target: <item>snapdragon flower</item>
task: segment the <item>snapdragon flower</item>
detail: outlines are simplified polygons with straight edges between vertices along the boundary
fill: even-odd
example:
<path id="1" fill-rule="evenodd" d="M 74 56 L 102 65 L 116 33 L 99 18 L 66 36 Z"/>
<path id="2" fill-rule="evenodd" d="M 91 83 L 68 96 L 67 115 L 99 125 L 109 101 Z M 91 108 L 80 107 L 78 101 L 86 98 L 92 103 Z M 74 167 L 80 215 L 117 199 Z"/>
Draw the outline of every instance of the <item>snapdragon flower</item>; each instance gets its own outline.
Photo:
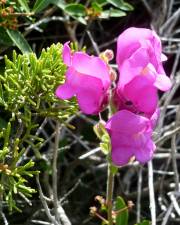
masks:
<path id="1" fill-rule="evenodd" d="M 153 126 L 154 126 L 156 115 L 153 116 L 153 121 L 143 116 L 135 114 L 127 110 L 121 110 L 113 115 L 108 121 L 105 126 L 110 136 L 111 140 L 112 151 L 111 153 L 112 161 L 115 165 L 120 166 L 126 165 L 130 161 L 133 156 L 135 159 L 141 163 L 144 163 L 150 160 L 152 157 L 156 147 L 152 139 Z"/>
<path id="2" fill-rule="evenodd" d="M 116 60 L 118 65 L 119 75 L 119 79 L 115 93 L 115 103 L 117 103 L 118 109 L 128 109 L 134 112 L 144 112 L 147 116 L 151 116 L 156 109 L 158 100 L 158 96 L 157 89 L 164 91 L 168 91 L 171 87 L 171 82 L 168 76 L 167 77 L 163 68 L 162 61 L 166 61 L 166 56 L 162 54 L 161 42 L 157 34 L 153 31 L 149 29 L 139 28 L 135 28 L 133 27 L 126 30 L 121 34 L 119 35 L 117 43 L 117 53 Z"/>
<path id="3" fill-rule="evenodd" d="M 104 107 L 108 101 L 109 89 L 111 81 L 110 80 L 109 68 L 103 60 L 98 57 L 94 56 L 90 56 L 83 52 L 78 52 L 72 53 L 68 44 L 69 43 L 65 43 L 63 49 L 63 61 L 68 67 L 66 74 L 66 80 L 64 84 L 59 86 L 56 90 L 56 97 L 63 99 L 69 99 L 76 95 L 78 103 L 81 110 L 86 114 L 97 114 L 102 111 Z"/>

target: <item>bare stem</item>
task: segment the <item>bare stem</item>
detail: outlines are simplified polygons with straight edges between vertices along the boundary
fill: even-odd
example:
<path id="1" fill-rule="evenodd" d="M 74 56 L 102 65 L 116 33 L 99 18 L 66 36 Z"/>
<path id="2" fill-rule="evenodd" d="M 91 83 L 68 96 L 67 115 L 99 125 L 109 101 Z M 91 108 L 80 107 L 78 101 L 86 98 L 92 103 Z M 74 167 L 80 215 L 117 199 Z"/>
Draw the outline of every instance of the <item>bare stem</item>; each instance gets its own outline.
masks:
<path id="1" fill-rule="evenodd" d="M 57 186 L 57 161 L 58 155 L 59 143 L 60 131 L 60 127 L 59 122 L 56 122 L 55 139 L 55 143 L 53 155 L 53 199 L 55 215 L 56 220 L 59 221 L 58 210 L 58 203 Z"/>
<path id="2" fill-rule="evenodd" d="M 111 165 L 112 164 L 108 163 L 108 170 L 107 185 L 107 192 L 106 197 L 108 209 L 108 219 L 109 225 L 113 225 L 112 212 L 112 199 L 113 195 L 114 181 L 114 175 L 111 169 Z"/>

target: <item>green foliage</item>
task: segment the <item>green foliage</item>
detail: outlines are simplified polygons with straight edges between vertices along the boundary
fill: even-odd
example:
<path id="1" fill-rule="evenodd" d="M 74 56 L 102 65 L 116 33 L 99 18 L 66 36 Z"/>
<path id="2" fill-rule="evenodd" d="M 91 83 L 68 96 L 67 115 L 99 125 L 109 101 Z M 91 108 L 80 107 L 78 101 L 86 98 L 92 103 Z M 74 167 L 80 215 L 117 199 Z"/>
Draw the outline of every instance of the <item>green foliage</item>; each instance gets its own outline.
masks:
<path id="1" fill-rule="evenodd" d="M 86 15 L 86 7 L 84 5 L 80 4 L 75 4 L 76 3 L 72 4 L 68 4 L 64 9 L 66 13 L 67 12 L 69 14 L 73 16 L 82 16 L 82 17 Z"/>
<path id="2" fill-rule="evenodd" d="M 116 209 L 116 223 L 114 224 L 119 225 L 127 225 L 128 223 L 128 211 L 126 203 L 125 203 L 123 198 L 119 196 L 116 199 L 115 205 Z"/>
<path id="3" fill-rule="evenodd" d="M 151 225 L 151 222 L 147 220 L 143 220 L 143 221 L 137 224 L 134 225 Z"/>
<path id="4" fill-rule="evenodd" d="M 33 150 L 36 158 L 41 158 L 40 149 L 44 140 L 36 135 L 36 131 L 39 126 L 39 121 L 47 117 L 63 122 L 70 116 L 75 113 L 77 109 L 77 105 L 75 100 L 67 101 L 62 101 L 56 98 L 54 92 L 58 85 L 63 83 L 66 67 L 62 61 L 62 44 L 53 45 L 46 50 L 43 50 L 39 58 L 33 53 L 22 55 L 18 55 L 14 50 L 12 61 L 5 56 L 5 68 L 4 73 L 0 75 L 0 101 L 1 117 L 5 117 L 0 119 L 0 194 L 1 200 L 5 200 L 9 207 L 10 211 L 17 208 L 15 199 L 17 195 L 29 197 L 36 191 L 28 186 L 28 178 L 39 172 L 34 169 L 34 162 L 30 160 L 23 161 L 27 154 L 27 146 Z"/>
<path id="5" fill-rule="evenodd" d="M 4 74 L 0 76 L 1 85 L 0 90 L 0 105 L 4 106 L 7 111 L 14 112 L 16 116 L 18 114 L 23 114 L 19 112 L 22 108 L 30 114 L 33 109 L 33 112 L 43 116 L 54 117 L 61 119 L 64 118 L 68 118 L 70 114 L 74 113 L 76 108 L 76 104 L 74 100 L 72 100 L 69 105 L 69 101 L 61 101 L 55 97 L 55 94 L 54 94 L 56 87 L 64 82 L 64 75 L 66 68 L 62 61 L 61 55 L 62 45 L 60 44 L 50 46 L 47 50 L 43 50 L 39 58 L 39 60 L 34 53 L 27 55 L 17 55 L 14 50 L 12 61 L 5 57 L 5 64 L 6 66 Z"/>
<path id="6" fill-rule="evenodd" d="M 25 12 L 26 11 L 28 14 L 30 11 L 30 9 L 28 5 L 28 1 L 26 0 L 18 0 L 19 3 Z"/>
<path id="7" fill-rule="evenodd" d="M 89 21 L 99 19 L 108 19 L 112 17 L 121 17 L 126 16 L 126 12 L 133 10 L 133 6 L 122 0 L 94 0 L 76 3 L 76 1 L 70 1 L 70 3 L 63 0 L 36 0 L 32 5 L 32 2 L 28 0 L 21 0 L 15 1 L 7 1 L 6 3 L 0 4 L 0 14 L 3 15 L 0 19 L 0 40 L 1 44 L 8 46 L 15 45 L 20 49 L 22 53 L 28 53 L 32 51 L 28 43 L 25 39 L 21 28 L 21 32 L 18 31 L 18 27 L 22 27 L 22 21 L 19 25 L 19 16 L 21 16 L 21 20 L 27 25 L 31 25 L 32 21 L 36 22 L 35 21 L 42 12 L 48 7 L 54 5 L 58 7 L 65 16 L 64 23 L 70 23 L 72 19 L 82 24 L 87 25 Z"/>
<path id="8" fill-rule="evenodd" d="M 15 30 L 11 30 L 7 29 L 7 33 L 9 36 L 9 37 L 13 42 L 21 51 L 21 52 L 25 54 L 25 53 L 29 53 L 32 52 L 31 48 L 26 40 L 20 32 Z"/>

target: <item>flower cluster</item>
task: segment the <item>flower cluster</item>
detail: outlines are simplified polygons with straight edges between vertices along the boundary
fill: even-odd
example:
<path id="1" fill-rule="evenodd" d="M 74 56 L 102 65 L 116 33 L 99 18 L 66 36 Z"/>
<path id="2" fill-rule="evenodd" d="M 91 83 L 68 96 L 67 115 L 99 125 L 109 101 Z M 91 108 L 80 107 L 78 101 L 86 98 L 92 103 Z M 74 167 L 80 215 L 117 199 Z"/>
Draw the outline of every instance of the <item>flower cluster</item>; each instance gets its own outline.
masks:
<path id="1" fill-rule="evenodd" d="M 105 127 L 110 136 L 112 148 L 111 156 L 114 164 L 120 166 L 127 164 L 133 157 L 143 164 L 152 158 L 155 149 L 155 145 L 152 140 L 152 133 L 159 116 L 158 101 L 158 89 L 165 92 L 171 88 L 171 81 L 166 75 L 161 62 L 166 61 L 166 56 L 162 54 L 161 41 L 155 32 L 149 29 L 139 28 L 129 28 L 122 33 L 118 38 L 116 59 L 119 73 L 119 78 L 116 86 L 113 91 L 111 100 L 118 111 L 108 120 Z M 90 56 L 82 52 L 78 52 L 72 53 L 67 42 L 63 50 L 63 59 L 68 68 L 66 74 L 66 79 L 65 83 L 57 88 L 56 92 L 56 96 L 63 99 L 68 99 L 76 95 L 81 111 L 87 114 L 97 114 L 103 110 L 108 103 L 111 84 L 111 75 L 112 71 L 105 60 L 99 57 Z"/>

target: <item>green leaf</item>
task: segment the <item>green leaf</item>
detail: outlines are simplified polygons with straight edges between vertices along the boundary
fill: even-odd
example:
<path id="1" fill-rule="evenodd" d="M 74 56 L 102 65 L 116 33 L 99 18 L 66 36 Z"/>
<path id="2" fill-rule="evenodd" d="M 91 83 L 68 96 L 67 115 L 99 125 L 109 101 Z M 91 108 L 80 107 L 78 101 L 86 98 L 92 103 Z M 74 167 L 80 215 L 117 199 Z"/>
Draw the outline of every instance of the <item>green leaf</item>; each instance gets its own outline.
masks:
<path id="1" fill-rule="evenodd" d="M 96 2 L 92 2 L 91 7 L 96 11 L 94 12 L 98 12 L 98 13 L 102 12 L 103 9 L 102 9 L 101 5 Z"/>
<path id="2" fill-rule="evenodd" d="M 1 129 L 7 127 L 7 123 L 1 116 L 0 118 L 0 130 L 3 130 Z"/>
<path id="3" fill-rule="evenodd" d="M 151 222 L 147 220 L 143 220 L 143 221 L 137 224 L 134 225 L 151 225 Z"/>
<path id="4" fill-rule="evenodd" d="M 114 165 L 111 165 L 110 169 L 113 174 L 116 175 L 118 171 L 118 167 Z"/>
<path id="5" fill-rule="evenodd" d="M 48 6 L 51 2 L 51 0 L 36 0 L 35 5 L 34 3 L 33 11 L 37 13 L 40 12 Z"/>
<path id="6" fill-rule="evenodd" d="M 126 13 L 120 10 L 116 9 L 109 9 L 111 10 L 106 10 L 101 13 L 100 18 L 105 19 L 107 19 L 111 17 L 121 17 L 126 16 Z"/>
<path id="7" fill-rule="evenodd" d="M 102 6 L 107 5 L 107 0 L 97 0 L 93 2 L 96 2 L 100 5 Z"/>
<path id="8" fill-rule="evenodd" d="M 82 17 L 86 15 L 86 9 L 84 5 L 80 4 L 72 3 L 73 4 L 69 4 L 64 8 L 65 12 L 72 16 L 75 16 Z"/>
<path id="9" fill-rule="evenodd" d="M 32 52 L 32 50 L 28 43 L 21 33 L 19 31 L 11 30 L 7 29 L 6 31 L 9 36 L 13 42 L 21 51 L 21 52 L 25 54 L 28 53 Z"/>
<path id="10" fill-rule="evenodd" d="M 51 0 L 51 3 L 55 5 L 61 9 L 64 10 L 64 9 L 66 5 L 65 1 L 63 0 Z"/>
<path id="11" fill-rule="evenodd" d="M 128 223 L 128 209 L 124 209 L 128 206 L 125 203 L 123 198 L 119 196 L 118 196 L 116 200 L 115 207 L 116 207 L 116 211 L 119 211 L 119 213 L 117 213 L 116 218 L 116 225 L 127 225 Z"/>
<path id="12" fill-rule="evenodd" d="M 11 39 L 4 28 L 2 27 L 0 27 L 0 43 L 1 45 L 12 46 L 13 44 L 13 43 Z"/>
<path id="13" fill-rule="evenodd" d="M 28 0 L 18 0 L 19 3 L 26 12 L 29 13 L 30 11 L 27 1 Z"/>
<path id="14" fill-rule="evenodd" d="M 130 11 L 133 10 L 133 6 L 128 3 L 123 1 L 124 0 L 107 0 L 107 2 L 118 8 L 126 11 Z"/>

